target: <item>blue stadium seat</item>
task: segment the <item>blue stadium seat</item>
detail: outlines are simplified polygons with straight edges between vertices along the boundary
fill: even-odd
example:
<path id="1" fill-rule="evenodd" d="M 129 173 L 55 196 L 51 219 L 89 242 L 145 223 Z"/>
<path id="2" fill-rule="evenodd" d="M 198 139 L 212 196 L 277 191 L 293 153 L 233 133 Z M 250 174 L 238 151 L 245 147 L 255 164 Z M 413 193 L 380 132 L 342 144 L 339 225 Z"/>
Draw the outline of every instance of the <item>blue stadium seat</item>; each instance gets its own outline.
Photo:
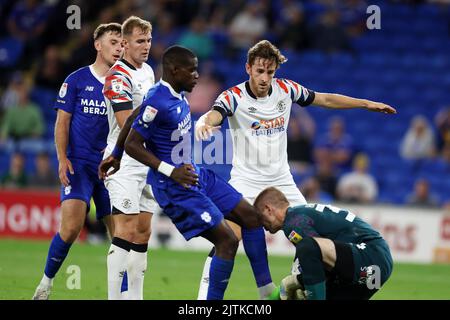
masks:
<path id="1" fill-rule="evenodd" d="M 9 67 L 14 67 L 21 56 L 24 47 L 23 43 L 19 40 L 12 37 L 6 37 L 0 39 L 0 67 L 8 68 Z"/>

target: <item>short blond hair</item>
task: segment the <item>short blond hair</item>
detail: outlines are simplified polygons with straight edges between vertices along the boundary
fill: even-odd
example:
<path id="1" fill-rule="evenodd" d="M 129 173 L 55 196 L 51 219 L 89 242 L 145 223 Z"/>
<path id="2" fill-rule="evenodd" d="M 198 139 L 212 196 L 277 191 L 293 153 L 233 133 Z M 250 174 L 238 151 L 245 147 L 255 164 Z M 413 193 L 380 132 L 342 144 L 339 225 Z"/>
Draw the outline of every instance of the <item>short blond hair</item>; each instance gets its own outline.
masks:
<path id="1" fill-rule="evenodd" d="M 152 31 L 152 26 L 150 22 L 142 19 L 136 16 L 131 16 L 125 20 L 122 25 L 122 35 L 125 36 L 130 36 L 135 28 L 139 28 L 143 33 L 147 33 Z"/>
<path id="2" fill-rule="evenodd" d="M 275 61 L 277 69 L 279 66 L 287 61 L 287 58 L 280 52 L 281 51 L 268 40 L 262 40 L 257 43 L 252 47 L 249 50 L 247 54 L 247 62 L 251 67 L 257 58 L 261 58 Z"/>
<path id="3" fill-rule="evenodd" d="M 256 198 L 254 202 L 254 206 L 258 211 L 262 212 L 262 206 L 268 202 L 272 205 L 278 208 L 280 208 L 284 205 L 288 204 L 289 206 L 289 202 L 285 196 L 281 191 L 274 187 L 269 187 L 265 189 L 256 197 Z"/>
<path id="4" fill-rule="evenodd" d="M 93 34 L 93 37 L 94 41 L 99 39 L 101 37 L 108 32 L 116 33 L 120 35 L 121 35 L 122 30 L 121 29 L 121 25 L 118 23 L 110 23 L 106 24 L 100 24 L 95 30 Z"/>

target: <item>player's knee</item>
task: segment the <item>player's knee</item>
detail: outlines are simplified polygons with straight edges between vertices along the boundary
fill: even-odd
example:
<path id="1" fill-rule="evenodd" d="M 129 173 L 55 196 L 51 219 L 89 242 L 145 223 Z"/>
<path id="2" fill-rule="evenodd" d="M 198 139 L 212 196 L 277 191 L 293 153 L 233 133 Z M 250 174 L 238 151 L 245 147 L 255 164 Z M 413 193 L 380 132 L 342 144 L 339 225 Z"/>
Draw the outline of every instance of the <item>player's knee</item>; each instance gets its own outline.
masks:
<path id="1" fill-rule="evenodd" d="M 150 228 L 144 229 L 140 229 L 138 228 L 134 241 L 137 243 L 146 243 L 149 241 L 151 234 L 151 230 Z"/>
<path id="2" fill-rule="evenodd" d="M 67 243 L 72 243 L 76 240 L 78 236 L 81 231 L 82 226 L 70 225 L 66 225 L 68 226 L 62 226 L 59 233 L 62 240 Z"/>
<path id="3" fill-rule="evenodd" d="M 115 237 L 117 237 L 125 240 L 131 242 L 135 242 L 136 233 L 135 228 L 130 228 L 130 227 L 126 225 L 122 225 L 120 226 L 116 226 L 115 231 Z"/>

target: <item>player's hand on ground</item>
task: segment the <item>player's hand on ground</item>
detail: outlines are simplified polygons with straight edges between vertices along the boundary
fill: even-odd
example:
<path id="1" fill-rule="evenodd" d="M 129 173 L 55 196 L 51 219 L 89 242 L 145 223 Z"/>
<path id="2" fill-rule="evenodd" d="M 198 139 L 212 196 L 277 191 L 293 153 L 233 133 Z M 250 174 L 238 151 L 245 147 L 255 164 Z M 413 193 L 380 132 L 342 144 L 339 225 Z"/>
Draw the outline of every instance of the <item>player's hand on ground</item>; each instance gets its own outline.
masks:
<path id="1" fill-rule="evenodd" d="M 174 180 L 179 183 L 186 188 L 190 188 L 192 186 L 198 185 L 198 175 L 195 171 L 194 167 L 190 164 L 185 164 L 175 169 L 174 169 L 170 177 Z"/>
<path id="2" fill-rule="evenodd" d="M 99 179 L 103 180 L 107 177 L 114 174 L 115 173 L 120 169 L 120 160 L 111 155 L 106 158 L 106 159 L 102 160 L 98 168 L 98 175 Z M 110 171 L 111 172 L 107 172 L 112 168 L 114 169 Z"/>
<path id="3" fill-rule="evenodd" d="M 70 184 L 70 181 L 67 174 L 69 172 L 72 176 L 74 173 L 74 171 L 71 162 L 68 158 L 64 158 L 59 161 L 59 169 L 58 167 L 59 178 L 62 184 L 66 187 Z"/>
<path id="4" fill-rule="evenodd" d="M 369 101 L 367 107 L 366 107 L 368 110 L 382 113 L 391 114 L 395 114 L 397 113 L 396 109 L 386 104 L 377 102 Z"/>
<path id="5" fill-rule="evenodd" d="M 213 126 L 206 124 L 197 122 L 197 123 L 195 127 L 195 136 L 197 141 L 204 140 L 206 140 L 213 136 L 214 132 L 218 130 L 222 127 L 220 126 Z"/>

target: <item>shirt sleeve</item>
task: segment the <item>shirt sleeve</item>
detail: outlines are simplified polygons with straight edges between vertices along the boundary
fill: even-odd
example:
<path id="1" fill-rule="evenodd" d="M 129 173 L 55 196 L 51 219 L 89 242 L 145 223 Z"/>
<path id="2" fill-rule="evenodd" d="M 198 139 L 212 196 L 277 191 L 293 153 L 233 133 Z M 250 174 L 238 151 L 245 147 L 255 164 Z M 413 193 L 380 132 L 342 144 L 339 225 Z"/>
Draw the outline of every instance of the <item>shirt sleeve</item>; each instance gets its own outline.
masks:
<path id="1" fill-rule="evenodd" d="M 77 91 L 78 93 L 76 77 L 71 73 L 66 79 L 60 88 L 54 107 L 55 110 L 61 109 L 71 114 L 74 112 L 75 107 L 77 99 Z"/>
<path id="2" fill-rule="evenodd" d="M 134 121 L 131 127 L 136 131 L 147 141 L 151 136 L 152 128 L 158 120 L 160 116 L 158 109 L 148 104 L 144 105 L 143 103 L 139 114 Z"/>
<path id="3" fill-rule="evenodd" d="M 110 71 L 106 77 L 104 86 L 103 91 L 104 96 L 111 102 L 111 105 L 114 112 L 125 110 L 133 110 L 132 95 L 132 86 L 131 75 L 124 69 L 120 66 L 116 64 Z"/>
<path id="4" fill-rule="evenodd" d="M 285 87 L 288 91 L 290 94 L 293 103 L 296 103 L 303 107 L 306 106 L 310 105 L 314 100 L 315 96 L 315 92 L 312 90 L 306 88 L 294 81 L 288 79 L 279 79 L 279 81 L 281 80 Z"/>
<path id="5" fill-rule="evenodd" d="M 230 89 L 222 92 L 219 96 L 215 101 L 213 105 L 213 110 L 215 110 L 221 113 L 224 119 L 225 118 L 233 115 L 237 107 L 237 101 L 232 91 L 234 88 Z"/>

